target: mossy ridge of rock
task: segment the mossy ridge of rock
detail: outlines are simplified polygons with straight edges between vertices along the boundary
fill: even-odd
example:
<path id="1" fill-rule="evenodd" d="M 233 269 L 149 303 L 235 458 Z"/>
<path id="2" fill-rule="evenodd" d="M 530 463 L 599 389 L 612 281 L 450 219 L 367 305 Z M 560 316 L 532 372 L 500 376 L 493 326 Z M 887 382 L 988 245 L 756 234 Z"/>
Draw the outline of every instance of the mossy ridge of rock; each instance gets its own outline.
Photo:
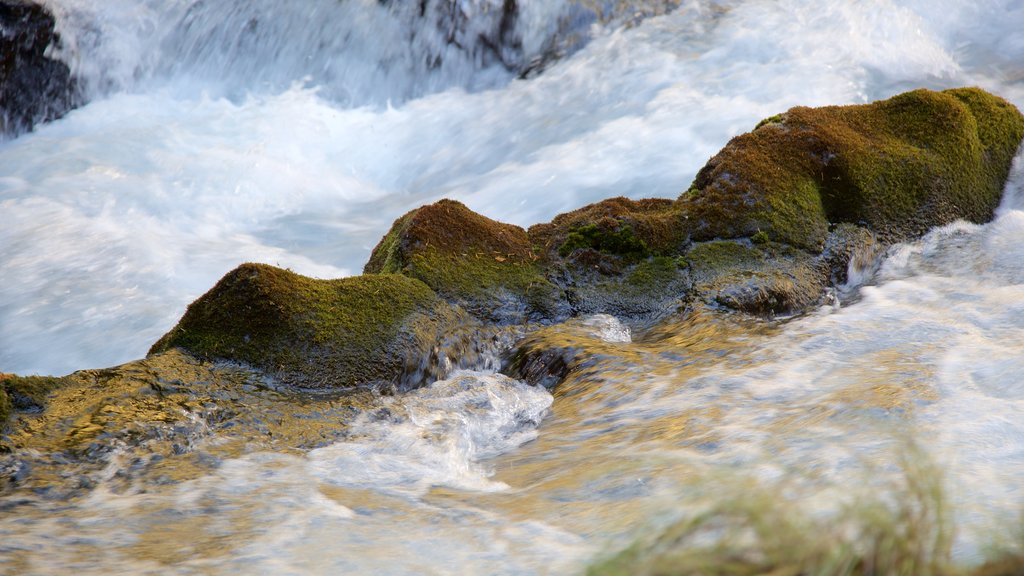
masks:
<path id="1" fill-rule="evenodd" d="M 545 278 L 525 231 L 520 227 L 495 221 L 474 212 L 459 202 L 446 199 L 414 210 L 396 220 L 389 232 L 374 249 L 363 274 L 399 274 L 420 280 L 449 302 L 460 305 L 474 315 L 492 321 L 521 321 L 531 316 L 546 316 L 560 298 L 558 290 Z"/>
<path id="2" fill-rule="evenodd" d="M 563 289 L 571 315 L 607 313 L 624 318 L 649 318 L 675 309 L 690 289 L 689 277 L 672 257 L 681 252 L 688 239 L 683 217 L 672 200 L 664 199 L 635 200 L 618 197 L 604 200 L 555 217 L 551 222 L 532 226 L 527 230 L 532 244 L 539 249 L 548 268 L 548 275 Z"/>
<path id="3" fill-rule="evenodd" d="M 334 280 L 317 280 L 264 264 L 244 264 L 226 275 L 210 291 L 191 304 L 178 325 L 151 347 L 150 354 L 178 347 L 200 358 L 241 362 L 258 369 L 287 384 L 304 388 L 344 388 L 376 383 L 394 384 L 402 388 L 415 387 L 443 371 L 441 347 L 470 347 L 472 320 L 463 312 L 447 304 L 419 280 L 398 275 L 370 275 Z"/>
<path id="4" fill-rule="evenodd" d="M 678 200 L 689 219 L 695 240 L 706 240 L 751 237 L 762 231 L 771 239 L 818 253 L 824 244 L 830 224 L 845 222 L 863 225 L 888 241 L 904 240 L 960 217 L 979 223 L 991 219 L 1015 154 L 1024 135 L 1024 117 L 1010 103 L 974 87 L 937 92 L 917 90 L 871 104 L 814 108 L 797 107 L 733 140 L 698 173 L 692 188 Z"/>

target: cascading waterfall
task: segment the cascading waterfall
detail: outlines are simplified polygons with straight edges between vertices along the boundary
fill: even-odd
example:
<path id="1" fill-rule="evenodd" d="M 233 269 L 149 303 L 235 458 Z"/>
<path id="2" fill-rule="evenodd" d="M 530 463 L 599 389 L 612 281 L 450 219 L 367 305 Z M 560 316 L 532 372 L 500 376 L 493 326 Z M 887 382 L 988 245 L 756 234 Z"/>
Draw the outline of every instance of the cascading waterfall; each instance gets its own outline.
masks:
<path id="1" fill-rule="evenodd" d="M 136 359 L 181 316 L 185 306 L 241 261 L 267 262 L 320 278 L 356 274 L 394 218 L 423 203 L 449 196 L 497 220 L 527 225 L 605 197 L 674 197 L 685 190 L 698 168 L 732 136 L 791 106 L 865 102 L 914 87 L 982 86 L 1024 109 L 1024 7 L 1019 2 L 714 0 L 615 2 L 515 0 L 338 1 L 46 0 L 64 41 L 58 55 L 84 83 L 88 103 L 62 119 L 0 144 L 0 372 L 59 374 Z M 0 492 L 0 572 L 92 574 L 116 568 L 138 573 L 561 573 L 581 571 L 603 553 L 628 545 L 641 533 L 695 515 L 734 493 L 742 476 L 831 513 L 900 476 L 892 465 L 908 438 L 941 470 L 956 532 L 954 558 L 976 564 L 997 535 L 1018 525 L 1024 502 L 1016 483 L 1024 474 L 1024 365 L 1024 162 L 1021 157 L 996 220 L 984 226 L 953 224 L 894 250 L 858 273 L 841 303 L 785 322 L 752 325 L 681 319 L 679 340 L 644 337 L 605 317 L 585 319 L 606 355 L 600 377 L 571 378 L 552 395 L 489 372 L 461 372 L 407 396 L 375 400 L 347 431 L 289 448 L 269 443 L 240 447 L 213 408 L 232 404 L 215 396 L 203 417 L 171 422 L 135 445 L 119 438 L 94 459 L 62 469 L 57 457 L 13 453 L 0 459 L 0 479 L 53 472 L 55 488 Z M 341 417 L 314 400 L 279 417 L 326 426 Z M 164 470 L 176 445 L 195 457 Z"/>

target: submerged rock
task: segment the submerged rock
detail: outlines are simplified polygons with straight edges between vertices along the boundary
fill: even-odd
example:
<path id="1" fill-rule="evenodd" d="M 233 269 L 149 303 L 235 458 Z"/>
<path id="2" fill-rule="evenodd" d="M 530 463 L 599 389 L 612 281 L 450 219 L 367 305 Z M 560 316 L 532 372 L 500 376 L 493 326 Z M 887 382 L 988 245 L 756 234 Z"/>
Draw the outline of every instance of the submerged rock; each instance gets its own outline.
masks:
<path id="1" fill-rule="evenodd" d="M 344 388 L 378 383 L 407 389 L 441 376 L 446 370 L 445 349 L 469 354 L 475 323 L 465 313 L 443 301 L 421 281 L 399 275 L 371 275 L 333 280 L 317 280 L 267 265 L 245 263 L 225 276 L 214 288 L 191 304 L 178 325 L 151 347 L 150 355 L 177 347 L 203 359 L 236 361 L 251 366 L 287 384 L 309 389 Z"/>
<path id="2" fill-rule="evenodd" d="M 81 103 L 79 89 L 66 64 L 52 57 L 51 51 L 60 47 L 60 37 L 55 31 L 54 17 L 41 5 L 25 0 L 0 0 L 0 135 L 14 135 L 30 130 L 37 124 L 58 118 Z"/>
<path id="3" fill-rule="evenodd" d="M 16 489 L 27 489 L 45 498 L 65 498 L 86 493 L 101 484 L 115 492 L 134 489 L 136 483 L 165 484 L 189 480 L 217 466 L 223 459 L 237 457 L 256 447 L 283 452 L 310 449 L 334 442 L 346 433 L 348 423 L 364 411 L 378 408 L 379 398 L 367 390 L 328 394 L 281 389 L 253 370 L 200 361 L 174 349 L 109 369 L 79 371 L 61 378 L 10 377 L 2 383 L 33 400 L 15 410 L 6 434 L 0 437 L 0 494 Z M 205 441 L 215 435 L 217 442 Z"/>

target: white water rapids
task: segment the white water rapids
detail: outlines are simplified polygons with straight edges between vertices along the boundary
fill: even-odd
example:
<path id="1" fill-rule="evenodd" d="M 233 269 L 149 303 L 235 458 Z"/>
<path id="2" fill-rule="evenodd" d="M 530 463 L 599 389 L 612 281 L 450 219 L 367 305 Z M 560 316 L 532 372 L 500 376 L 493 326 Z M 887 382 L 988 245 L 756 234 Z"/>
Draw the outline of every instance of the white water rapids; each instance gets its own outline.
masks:
<path id="1" fill-rule="evenodd" d="M 824 0 L 686 0 L 669 14 L 600 23 L 581 2 L 521 0 L 508 45 L 496 49 L 473 42 L 500 27 L 501 1 L 428 2 L 425 18 L 414 2 L 341 1 L 47 0 L 65 41 L 61 56 L 87 83 L 91 102 L 62 119 L 0 144 L 0 372 L 60 374 L 139 359 L 196 298 L 239 262 L 266 262 L 319 278 L 357 274 L 396 216 L 445 196 L 489 217 L 525 226 L 606 197 L 676 197 L 727 139 L 792 106 L 861 103 L 917 87 L 981 86 L 1024 108 L 1024 3 L 1019 0 Z M 629 380 L 550 395 L 496 375 L 468 373 L 402 399 L 404 419 L 359 422 L 363 437 L 297 455 L 259 452 L 225 462 L 212 474 L 177 485 L 113 494 L 100 488 L 74 503 L 40 503 L 40 514 L 19 517 L 0 506 L 0 572 L 106 574 L 115 568 L 136 573 L 563 573 L 583 570 L 596 556 L 626 545 L 647 523 L 669 521 L 693 495 L 693 474 L 739 470 L 768 481 L 796 472 L 808 478 L 807 497 L 829 503 L 868 475 L 864 461 L 883 465 L 906 427 L 945 472 L 958 530 L 955 553 L 966 562 L 979 561 L 985 543 L 1019 521 L 1024 499 L 1024 167 L 1019 165 L 995 222 L 982 226 L 954 224 L 892 251 L 877 271 L 865 271 L 857 299 L 789 322 L 774 332 L 746 337 L 717 365 L 665 374 L 637 369 Z M 515 72 L 558 44 L 566 57 L 521 80 Z M 437 18 L 465 22 L 439 33 Z"/>

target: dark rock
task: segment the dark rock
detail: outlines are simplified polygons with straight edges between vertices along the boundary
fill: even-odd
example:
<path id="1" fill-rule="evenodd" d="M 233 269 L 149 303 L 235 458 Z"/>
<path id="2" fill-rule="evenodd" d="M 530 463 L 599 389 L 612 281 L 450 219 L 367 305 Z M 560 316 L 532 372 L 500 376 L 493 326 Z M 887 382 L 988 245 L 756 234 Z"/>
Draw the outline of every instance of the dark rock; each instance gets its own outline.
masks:
<path id="1" fill-rule="evenodd" d="M 14 135 L 30 130 L 37 124 L 59 118 L 82 102 L 80 90 L 67 65 L 51 57 L 49 51 L 60 47 L 60 36 L 54 31 L 55 19 L 40 5 L 23 0 L 0 0 L 0 134 Z"/>

